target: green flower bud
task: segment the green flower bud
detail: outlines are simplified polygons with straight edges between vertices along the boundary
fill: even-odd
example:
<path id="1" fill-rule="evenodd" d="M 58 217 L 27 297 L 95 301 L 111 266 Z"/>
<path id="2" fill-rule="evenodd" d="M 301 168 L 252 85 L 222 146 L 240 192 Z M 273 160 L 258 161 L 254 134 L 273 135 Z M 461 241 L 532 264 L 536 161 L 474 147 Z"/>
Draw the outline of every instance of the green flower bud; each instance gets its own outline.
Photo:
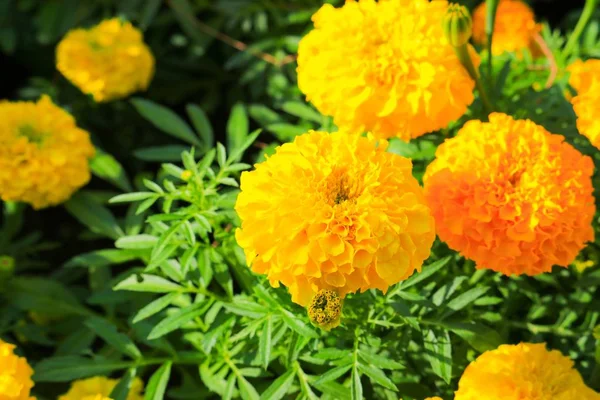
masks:
<path id="1" fill-rule="evenodd" d="M 443 21 L 443 27 L 445 35 L 451 45 L 458 47 L 465 45 L 469 40 L 472 34 L 472 19 L 467 8 L 461 5 L 455 4 L 450 4 Z"/>
<path id="2" fill-rule="evenodd" d="M 339 326 L 342 308 L 342 300 L 337 292 L 327 289 L 322 289 L 314 296 L 308 308 L 308 314 L 310 319 L 314 324 L 327 331 Z"/>

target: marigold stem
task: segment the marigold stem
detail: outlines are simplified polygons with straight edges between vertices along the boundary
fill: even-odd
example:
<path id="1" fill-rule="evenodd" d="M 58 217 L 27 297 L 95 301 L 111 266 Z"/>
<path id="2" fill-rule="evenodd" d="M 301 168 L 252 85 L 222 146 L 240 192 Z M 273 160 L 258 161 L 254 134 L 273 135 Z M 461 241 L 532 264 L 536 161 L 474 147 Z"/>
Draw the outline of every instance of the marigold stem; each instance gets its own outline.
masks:
<path id="1" fill-rule="evenodd" d="M 563 51 L 563 59 L 570 55 L 584 30 L 591 18 L 597 5 L 599 0 L 587 0 L 580 18 Z"/>
<path id="2" fill-rule="evenodd" d="M 495 18 L 497 11 L 499 0 L 486 0 L 486 23 L 485 28 L 487 40 L 488 59 L 487 60 L 487 71 L 488 81 L 491 82 L 492 78 L 492 48 L 493 34 L 495 23 Z"/>
<path id="3" fill-rule="evenodd" d="M 467 70 L 470 75 L 475 82 L 481 98 L 484 107 L 488 115 L 494 111 L 494 107 L 490 101 L 485 88 L 482 82 L 478 72 L 474 65 L 468 51 L 467 43 L 463 45 L 455 48 L 457 55 L 462 64 Z"/>

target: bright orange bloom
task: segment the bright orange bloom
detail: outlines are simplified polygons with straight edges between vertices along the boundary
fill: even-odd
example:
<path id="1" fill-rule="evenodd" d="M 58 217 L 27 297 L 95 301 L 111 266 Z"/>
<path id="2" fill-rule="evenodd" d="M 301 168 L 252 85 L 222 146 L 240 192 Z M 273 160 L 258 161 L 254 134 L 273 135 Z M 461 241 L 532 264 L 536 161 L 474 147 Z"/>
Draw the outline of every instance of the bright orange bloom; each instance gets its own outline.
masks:
<path id="1" fill-rule="evenodd" d="M 241 188 L 235 208 L 242 222 L 241 228 L 236 232 L 237 241 L 244 250 L 249 264 L 255 272 L 267 275 L 272 286 L 277 287 L 281 283 L 287 287 L 294 302 L 306 306 L 320 289 L 331 289 L 343 297 L 348 293 L 375 288 L 385 291 L 390 286 L 410 276 L 428 256 L 435 236 L 434 223 L 417 180 L 412 175 L 412 164 L 410 160 L 385 151 L 387 142 L 341 132 L 331 134 L 312 131 L 278 148 L 275 154 L 256 166 L 254 171 L 242 173 Z"/>
<path id="2" fill-rule="evenodd" d="M 7 343 L 0 339 L 0 400 L 36 400 L 29 395 L 34 384 L 31 378 L 33 373 L 32 369 L 25 358 L 17 356 L 14 352 L 15 346 L 11 344 Z"/>
<path id="3" fill-rule="evenodd" d="M 492 43 L 492 55 L 499 55 L 505 52 L 514 52 L 518 53 L 524 50 L 529 49 L 533 55 L 539 54 L 539 47 L 535 41 L 535 37 L 541 30 L 541 26 L 535 22 L 535 16 L 533 12 L 526 3 L 519 0 L 500 0 L 496 15 Z M 473 39 L 475 43 L 482 45 L 488 42 L 485 31 L 486 23 L 486 1 L 483 1 L 475 10 L 473 14 Z"/>
<path id="4" fill-rule="evenodd" d="M 533 275 L 550 271 L 553 265 L 568 266 L 587 242 L 593 240 L 594 234 L 591 223 L 595 210 L 591 177 L 594 167 L 592 159 L 582 155 L 564 140 L 563 136 L 551 134 L 542 127 L 528 120 L 515 120 L 504 114 L 491 114 L 489 123 L 470 121 L 460 130 L 456 137 L 448 140 L 438 147 L 435 160 L 428 166 L 424 179 L 426 197 L 434 215 L 439 237 L 453 249 L 476 262 L 478 268 L 486 268 L 506 274 L 522 274 Z"/>

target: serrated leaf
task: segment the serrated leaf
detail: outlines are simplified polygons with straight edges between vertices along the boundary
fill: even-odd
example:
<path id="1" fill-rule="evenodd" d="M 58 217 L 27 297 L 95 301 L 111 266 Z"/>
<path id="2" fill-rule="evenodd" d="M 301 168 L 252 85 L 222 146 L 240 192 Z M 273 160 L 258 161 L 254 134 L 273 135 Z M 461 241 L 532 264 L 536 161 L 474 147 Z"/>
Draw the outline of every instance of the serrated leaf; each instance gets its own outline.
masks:
<path id="1" fill-rule="evenodd" d="M 115 326 L 109 321 L 105 319 L 97 317 L 92 317 L 84 320 L 84 325 L 93 331 L 105 341 L 117 350 L 122 353 L 129 356 L 134 359 L 138 359 L 142 357 L 142 354 L 133 341 L 127 336 L 119 332 Z"/>
<path id="2" fill-rule="evenodd" d="M 423 268 L 421 272 L 414 274 L 409 278 L 401 283 L 400 289 L 404 290 L 428 278 L 445 266 L 451 260 L 452 256 L 448 256 L 429 265 Z"/>
<path id="3" fill-rule="evenodd" d="M 263 326 L 259 341 L 259 351 L 258 355 L 259 361 L 262 366 L 266 370 L 270 361 L 271 351 L 272 327 L 273 324 L 271 316 L 267 316 L 266 322 Z"/>
<path id="4" fill-rule="evenodd" d="M 144 400 L 163 400 L 164 398 L 168 382 L 170 378 L 172 362 L 168 361 L 161 366 L 152 376 L 149 381 L 147 386 L 145 392 Z"/>
<path id="5" fill-rule="evenodd" d="M 467 306 L 489 291 L 489 287 L 483 287 L 479 286 L 471 289 L 461 294 L 449 301 L 446 305 L 447 311 L 442 315 L 441 319 L 444 319 Z"/>
<path id="6" fill-rule="evenodd" d="M 180 294 L 176 292 L 172 292 L 160 297 L 148 304 L 137 312 L 133 319 L 134 324 L 138 322 L 148 318 L 158 313 L 170 305 L 173 300 Z"/>
<path id="7" fill-rule="evenodd" d="M 123 280 L 114 287 L 114 290 L 125 290 L 141 292 L 162 293 L 167 293 L 177 291 L 182 291 L 183 287 L 171 281 L 155 275 L 143 274 L 138 275 L 134 274 Z"/>
<path id="8" fill-rule="evenodd" d="M 359 350 L 358 353 L 359 357 L 369 364 L 379 367 L 379 368 L 395 370 L 402 369 L 406 368 L 402 364 L 380 355 L 378 355 L 374 352 L 370 352 Z"/>
<path id="9" fill-rule="evenodd" d="M 351 363 L 346 365 L 342 365 L 331 369 L 324 373 L 317 379 L 316 384 L 320 384 L 335 380 L 344 375 L 354 366 Z"/>
<path id="10" fill-rule="evenodd" d="M 357 366 L 356 364 L 352 367 L 351 386 L 351 400 L 363 400 L 363 390 L 361 381 Z"/>
<path id="11" fill-rule="evenodd" d="M 260 400 L 260 396 L 254 387 L 241 375 L 237 375 L 238 385 L 240 395 L 243 400 Z"/>
<path id="12" fill-rule="evenodd" d="M 144 200 L 148 198 L 157 197 L 156 193 L 148 192 L 136 192 L 132 193 L 129 193 L 118 195 L 110 199 L 108 203 L 113 203 L 132 202 Z"/>
<path id="13" fill-rule="evenodd" d="M 311 338 L 317 338 L 319 337 L 318 333 L 311 328 L 305 323 L 293 314 L 288 311 L 284 309 L 281 309 L 281 315 L 284 321 L 289 327 L 300 335 L 305 336 Z"/>
<path id="14" fill-rule="evenodd" d="M 154 236 L 146 234 L 141 234 L 137 235 L 125 236 L 118 239 L 115 243 L 115 247 L 122 249 L 149 249 L 154 247 L 158 241 L 158 238 Z"/>
<path id="15" fill-rule="evenodd" d="M 179 328 L 196 317 L 202 314 L 205 311 L 202 309 L 203 303 L 196 303 L 179 310 L 175 313 L 167 317 L 160 322 L 153 328 L 148 337 L 149 340 L 157 339 Z"/>
<path id="16" fill-rule="evenodd" d="M 425 356 L 429 361 L 435 374 L 441 377 L 446 383 L 450 383 L 452 372 L 452 352 L 450 338 L 446 330 L 442 331 L 437 337 L 432 329 L 423 330 L 423 338 L 425 350 Z"/>
<path id="17" fill-rule="evenodd" d="M 468 343 L 476 350 L 483 353 L 483 352 L 496 349 L 499 346 L 504 342 L 499 333 L 495 330 L 483 324 L 471 322 L 460 323 L 457 322 L 453 323 L 444 323 L 443 326 L 460 337 Z"/>
<path id="18" fill-rule="evenodd" d="M 382 370 L 372 365 L 363 364 L 359 364 L 358 369 L 365 374 L 374 382 L 390 390 L 397 391 L 397 389 L 393 382 L 388 378 Z"/>
<path id="19" fill-rule="evenodd" d="M 227 125 L 227 147 L 230 153 L 238 149 L 242 145 L 248 134 L 248 119 L 244 104 L 239 103 L 238 102 L 232 109 Z"/>
<path id="20" fill-rule="evenodd" d="M 201 143 L 187 123 L 172 111 L 167 108 L 147 100 L 139 98 L 135 98 L 131 100 L 131 102 L 140 114 L 151 123 L 160 130 L 170 135 L 183 140 L 194 145 L 201 146 Z"/>
<path id="21" fill-rule="evenodd" d="M 292 385 L 294 381 L 295 376 L 295 372 L 292 368 L 278 378 L 265 390 L 260 397 L 261 400 L 278 400 L 283 399 L 289 390 Z"/>
<path id="22" fill-rule="evenodd" d="M 327 360 L 333 360 L 341 358 L 347 355 L 348 355 L 348 351 L 346 350 L 334 348 L 326 348 L 318 351 L 318 353 L 314 355 L 315 358 Z"/>
<path id="23" fill-rule="evenodd" d="M 234 374 L 231 374 L 227 381 L 227 383 L 223 395 L 222 399 L 225 400 L 230 400 L 232 399 L 234 395 L 235 389 L 236 378 Z"/>

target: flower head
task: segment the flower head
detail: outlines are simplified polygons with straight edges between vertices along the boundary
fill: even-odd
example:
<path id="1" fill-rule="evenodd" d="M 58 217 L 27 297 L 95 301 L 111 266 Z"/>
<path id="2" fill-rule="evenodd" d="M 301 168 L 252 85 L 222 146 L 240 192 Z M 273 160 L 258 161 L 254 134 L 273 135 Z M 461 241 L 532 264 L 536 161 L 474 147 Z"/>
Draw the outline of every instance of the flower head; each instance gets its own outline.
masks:
<path id="1" fill-rule="evenodd" d="M 64 110 L 52 103 L 49 97 L 44 96 L 37 102 L 14 102 L 0 101 L 0 197 L 5 201 L 20 201 L 28 203 L 37 209 L 58 204 L 65 201 L 78 189 L 90 180 L 90 172 L 88 161 L 95 153 L 87 132 L 77 127 L 74 118 Z"/>
<path id="2" fill-rule="evenodd" d="M 336 291 L 327 289 L 322 289 L 314 296 L 308 308 L 308 314 L 311 321 L 323 329 L 328 330 L 339 326 L 342 309 L 342 300 L 339 296 Z"/>
<path id="3" fill-rule="evenodd" d="M 307 97 L 323 114 L 331 115 L 340 129 L 354 133 L 369 131 L 377 138 L 397 137 L 406 140 L 446 127 L 449 123 L 463 115 L 473 100 L 474 82 L 459 60 L 452 45 L 446 39 L 442 23 L 448 7 L 447 1 L 411 0 L 361 0 L 346 2 L 344 6 L 337 9 L 326 3 L 313 17 L 315 28 L 301 40 L 298 53 L 298 84 Z M 476 64 L 480 61 L 473 52 Z"/>
<path id="4" fill-rule="evenodd" d="M 542 127 L 528 120 L 515 120 L 504 114 L 491 114 L 489 123 L 469 121 L 456 136 L 438 147 L 435 160 L 428 166 L 424 179 L 426 197 L 434 215 L 439 237 L 451 247 L 477 263 L 478 268 L 487 268 L 506 274 L 525 274 L 532 275 L 550 271 L 553 265 L 568 266 L 587 242 L 593 240 L 594 234 L 591 223 L 595 210 L 591 177 L 594 167 L 591 158 L 582 155 L 564 140 L 563 136 L 550 134 Z"/>
<path id="5" fill-rule="evenodd" d="M 14 352 L 15 346 L 11 344 L 7 343 L 0 339 L 0 400 L 35 400 L 29 395 L 34 384 L 31 378 L 33 371 L 26 359 L 18 356 Z"/>
<path id="6" fill-rule="evenodd" d="M 570 73 L 569 80 L 569 84 L 579 93 L 587 92 L 594 84 L 600 84 L 600 60 L 592 59 L 586 61 L 578 60 L 571 64 L 567 69 Z"/>
<path id="7" fill-rule="evenodd" d="M 570 100 L 577 116 L 577 127 L 579 132 L 583 135 L 587 137 L 594 146 L 600 149 L 600 118 L 599 120 L 598 115 L 600 100 L 600 80 L 594 84 L 590 90 L 584 91 Z"/>
<path id="8" fill-rule="evenodd" d="M 107 400 L 112 391 L 119 381 L 102 376 L 95 377 L 84 379 L 74 381 L 67 393 L 59 397 L 58 400 Z M 135 378 L 132 383 L 131 388 L 127 397 L 127 400 L 143 400 L 143 383 L 140 378 Z"/>
<path id="9" fill-rule="evenodd" d="M 535 16 L 533 12 L 526 3 L 519 0 L 500 0 L 496 14 L 492 42 L 492 55 L 499 55 L 505 52 L 514 52 L 519 53 L 527 49 L 534 55 L 539 54 L 539 48 L 535 41 L 535 37 L 541 30 L 541 26 L 535 22 Z M 475 10 L 473 14 L 473 39 L 476 44 L 487 44 L 487 39 L 485 30 L 486 26 L 487 1 L 483 1 Z"/>
<path id="10" fill-rule="evenodd" d="M 321 289 L 335 290 L 342 299 L 348 293 L 375 288 L 385 291 L 390 286 L 406 278 L 421 267 L 423 260 L 427 258 L 435 236 L 433 219 L 425 203 L 420 186 L 411 173 L 412 167 L 411 160 L 386 152 L 387 142 L 340 132 L 331 134 L 312 131 L 278 148 L 275 154 L 256 166 L 255 171 L 242 173 L 241 190 L 235 207 L 243 224 L 236 232 L 236 239 L 245 252 L 249 264 L 255 272 L 267 275 L 272 286 L 277 287 L 281 283 L 288 287 L 294 302 L 306 306 Z"/>
<path id="11" fill-rule="evenodd" d="M 579 372 L 573 368 L 573 362 L 556 350 L 548 351 L 544 344 L 521 343 L 517 345 L 502 345 L 496 349 L 482 354 L 466 368 L 459 382 L 459 387 L 455 395 L 455 400 L 480 400 L 484 395 L 486 400 L 520 400 L 525 399 L 546 400 L 599 400 L 600 396 L 585 385 Z"/>
<path id="12" fill-rule="evenodd" d="M 57 69 L 69 80 L 83 92 L 92 95 L 95 101 L 104 102 L 125 97 L 134 92 L 147 89 L 154 74 L 154 57 L 143 41 L 142 33 L 128 22 L 124 22 L 117 18 L 105 20 L 90 29 L 76 29 L 69 32 L 58 45 L 56 52 Z"/>

